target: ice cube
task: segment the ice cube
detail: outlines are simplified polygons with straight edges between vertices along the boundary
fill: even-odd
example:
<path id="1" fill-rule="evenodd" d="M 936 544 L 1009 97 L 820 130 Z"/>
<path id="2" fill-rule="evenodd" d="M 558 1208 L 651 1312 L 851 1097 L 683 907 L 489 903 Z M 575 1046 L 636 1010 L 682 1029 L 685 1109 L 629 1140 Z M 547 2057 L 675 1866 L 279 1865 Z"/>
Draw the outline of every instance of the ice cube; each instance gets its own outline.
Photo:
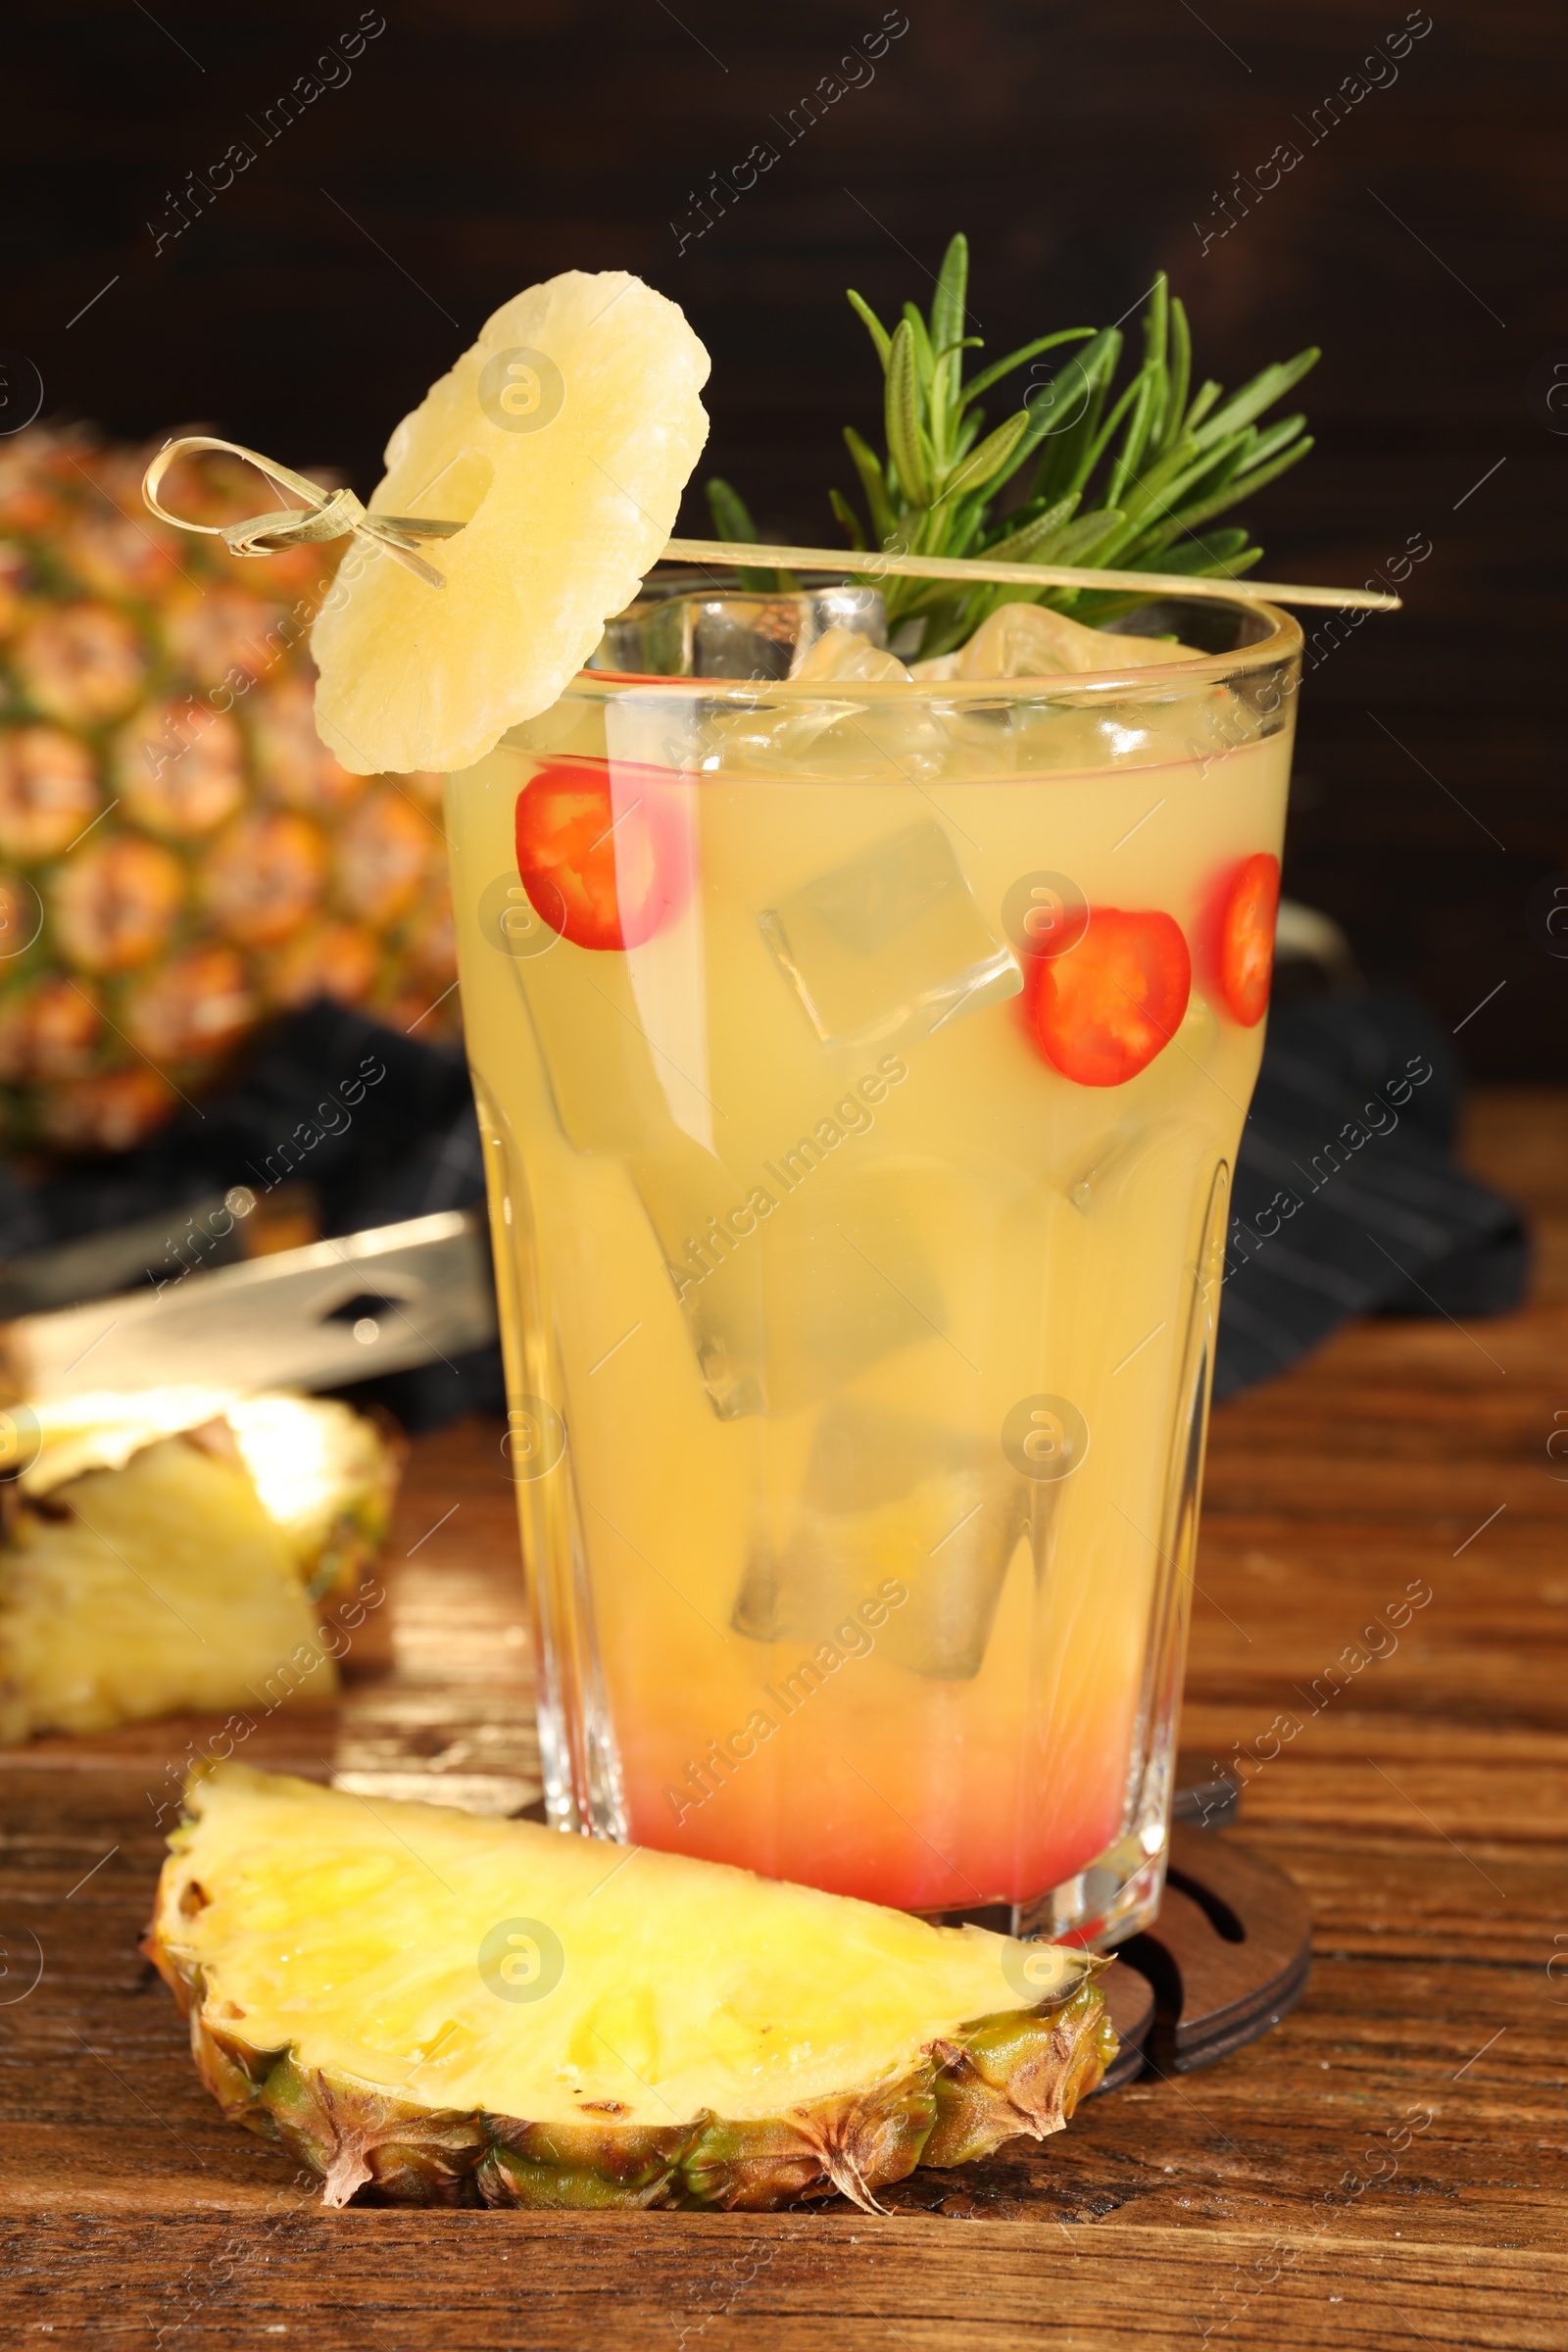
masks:
<path id="1" fill-rule="evenodd" d="M 530 1019 L 563 1131 L 577 1152 L 631 1150 L 682 1131 L 672 1110 L 666 1078 L 683 1109 L 701 1086 L 703 1072 L 656 1051 L 645 1033 L 626 956 L 599 956 L 588 969 L 588 952 L 566 948 L 514 962 L 513 968 Z"/>
<path id="2" fill-rule="evenodd" d="M 817 1427 L 793 1527 L 781 1550 L 762 1538 L 755 1548 L 734 1613 L 735 1630 L 757 1641 L 821 1642 L 866 1602 L 887 1605 L 887 1621 L 873 1636 L 882 1653 L 915 1672 L 941 1679 L 970 1680 L 981 1667 L 1009 1562 L 1030 1522 L 1032 1492 L 996 1448 L 952 1428 L 848 1396 L 826 1405 Z M 906 1598 L 889 1603 L 889 1585 L 904 1589 Z"/>
<path id="3" fill-rule="evenodd" d="M 857 630 L 837 626 L 826 631 L 791 668 L 789 688 L 812 691 L 715 711 L 707 724 L 704 766 L 743 772 L 754 769 L 830 776 L 871 775 L 890 783 L 902 778 L 922 787 L 949 769 L 954 749 L 953 730 L 932 713 L 925 697 L 880 690 L 908 685 L 910 673 L 896 658 Z M 860 698 L 838 691 L 863 685 L 879 690 Z"/>
<path id="4" fill-rule="evenodd" d="M 748 1257 L 735 1275 L 728 1264 L 746 1237 L 735 1232 L 756 1181 L 742 1177 L 689 1128 L 706 1102 L 688 1069 L 673 1069 L 639 1022 L 647 992 L 637 992 L 627 958 L 599 957 L 597 975 L 563 957 L 538 956 L 516 974 L 562 1130 L 575 1151 L 618 1159 L 631 1182 L 691 1327 L 694 1351 L 716 1412 L 722 1417 L 763 1410 L 761 1306 L 755 1291 L 760 1268 Z"/>
<path id="5" fill-rule="evenodd" d="M 760 928 L 781 969 L 794 986 L 818 1037 L 828 1046 L 858 1046 L 906 1034 L 928 1034 L 953 1019 L 1018 993 L 1023 983 L 1015 955 L 987 927 L 943 828 L 929 817 L 797 889 L 758 915 Z"/>
<path id="6" fill-rule="evenodd" d="M 872 1168 L 849 1176 L 804 1161 L 805 1144 L 782 1160 L 765 1163 L 752 1200 L 771 1202 L 765 1214 L 731 1215 L 695 1228 L 679 1259 L 666 1244 L 666 1252 L 710 1397 L 721 1419 L 761 1412 L 787 1415 L 818 1402 L 895 1351 L 948 1334 L 948 1307 L 918 1234 L 902 1214 L 902 1173 Z M 672 1192 L 659 1199 L 657 1181 L 644 1163 L 633 1171 L 659 1227 L 666 1224 Z"/>
<path id="7" fill-rule="evenodd" d="M 719 1187 L 717 1163 L 699 1166 L 685 1153 L 668 1150 L 627 1152 L 624 1164 L 658 1240 L 690 1333 L 697 1363 L 716 1415 L 725 1420 L 765 1410 L 762 1271 L 756 1208 L 749 1204 L 744 1189 L 732 1182 L 727 1197 Z"/>
<path id="8" fill-rule="evenodd" d="M 579 959 L 544 955 L 512 966 L 528 1008 L 562 1129 L 575 1151 L 613 1156 L 624 1168 L 646 1215 L 691 1330 L 693 1349 L 714 1409 L 721 1418 L 796 1410 L 818 1401 L 886 1354 L 946 1331 L 947 1307 L 922 1247 L 902 1210 L 902 1178 L 871 1164 L 849 1172 L 832 1166 L 818 1129 L 778 1144 L 770 1159 L 715 1151 L 691 1133 L 690 1067 L 675 1074 L 643 1024 L 649 1006 L 623 957 L 599 957 L 591 974 Z M 721 1117 L 715 1123 L 723 1145 L 736 1130 Z"/>
<path id="9" fill-rule="evenodd" d="M 1214 1139 L 1209 1126 L 1178 1112 L 1118 1121 L 1100 1136 L 1088 1156 L 1063 1179 L 1062 1191 L 1075 1207 L 1089 1217 L 1126 1216 L 1128 1192 L 1134 1187 L 1157 1201 L 1185 1196 L 1195 1178 L 1193 1173 L 1211 1156 Z"/>
<path id="10" fill-rule="evenodd" d="M 1176 642 L 1090 628 L 1061 613 L 1031 603 L 1010 602 L 995 611 L 960 651 L 914 664 L 910 675 L 920 682 L 1047 676 L 1074 672 L 1110 672 L 1170 662 L 1201 659 L 1195 651 Z"/>
<path id="11" fill-rule="evenodd" d="M 795 662 L 789 676 L 796 683 L 846 681 L 908 682 L 910 673 L 893 655 L 877 647 L 862 633 L 839 625 L 829 629 Z"/>

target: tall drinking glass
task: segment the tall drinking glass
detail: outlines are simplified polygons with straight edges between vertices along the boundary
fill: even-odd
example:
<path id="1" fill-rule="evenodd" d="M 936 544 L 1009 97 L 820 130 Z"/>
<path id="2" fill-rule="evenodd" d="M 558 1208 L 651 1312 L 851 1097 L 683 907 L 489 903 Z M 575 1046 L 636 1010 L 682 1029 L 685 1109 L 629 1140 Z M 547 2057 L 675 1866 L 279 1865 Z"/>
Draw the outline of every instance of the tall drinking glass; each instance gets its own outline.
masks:
<path id="1" fill-rule="evenodd" d="M 485 1141 L 511 1404 L 509 1452 L 532 1600 L 547 1810 L 557 1825 L 710 1857 L 930 1914 L 1007 1912 L 1013 1930 L 1110 1942 L 1152 1914 L 1162 1874 L 1230 1175 L 1259 1057 L 1301 634 L 1286 614 L 1239 595 L 1132 614 L 1133 628 L 1179 637 L 1171 662 L 1100 673 L 912 684 L 581 673 L 554 707 L 448 785 L 466 1030 Z M 773 599 L 782 638 L 801 615 Z"/>

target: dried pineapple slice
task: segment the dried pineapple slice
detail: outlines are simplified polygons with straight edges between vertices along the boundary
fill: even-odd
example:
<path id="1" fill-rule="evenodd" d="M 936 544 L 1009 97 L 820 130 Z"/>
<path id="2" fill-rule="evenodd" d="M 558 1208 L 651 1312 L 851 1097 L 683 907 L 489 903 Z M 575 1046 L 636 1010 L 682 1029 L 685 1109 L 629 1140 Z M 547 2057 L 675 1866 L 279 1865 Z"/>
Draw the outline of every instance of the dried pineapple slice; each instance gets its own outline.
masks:
<path id="1" fill-rule="evenodd" d="M 314 629 L 318 730 L 341 764 L 356 773 L 466 767 L 486 754 L 510 727 L 547 709 L 597 646 L 606 619 L 625 608 L 672 531 L 682 491 L 705 442 L 709 422 L 698 396 L 709 370 L 709 357 L 676 305 L 625 272 L 567 272 L 519 295 L 492 315 L 478 340 L 393 432 L 371 512 L 462 521 L 455 538 L 427 543 L 447 585 L 432 589 L 386 552 L 357 539 Z"/>

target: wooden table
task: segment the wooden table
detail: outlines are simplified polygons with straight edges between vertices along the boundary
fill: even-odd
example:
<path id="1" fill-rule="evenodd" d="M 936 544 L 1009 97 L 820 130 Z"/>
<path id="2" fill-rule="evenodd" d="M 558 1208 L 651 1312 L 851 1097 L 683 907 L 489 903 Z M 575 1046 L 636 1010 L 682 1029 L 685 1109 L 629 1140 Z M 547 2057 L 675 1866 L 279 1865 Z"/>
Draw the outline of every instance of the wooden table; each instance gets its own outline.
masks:
<path id="1" fill-rule="evenodd" d="M 1188 1691 L 1186 1745 L 1256 1756 L 1237 1837 L 1284 1863 L 1313 1900 L 1316 1968 L 1303 2005 L 1265 2040 L 1195 2077 L 1143 2082 L 1088 2104 L 1064 2136 L 888 2192 L 893 2218 L 874 2222 L 842 2204 L 769 2217 L 322 2212 L 286 2158 L 225 2126 L 194 2080 L 172 2003 L 135 1951 L 161 1851 L 153 1811 L 199 1722 L 34 1746 L 5 1758 L 0 2063 L 1 2342 L 180 2348 L 301 2340 L 412 2352 L 453 2346 L 888 2347 L 1118 2346 L 1559 2347 L 1568 2342 L 1568 1461 L 1547 1454 L 1552 1428 L 1568 1429 L 1568 1098 L 1515 1092 L 1486 1097 L 1475 1116 L 1471 1159 L 1533 1205 L 1543 1242 L 1535 1303 L 1481 1328 L 1389 1321 L 1348 1331 L 1304 1369 L 1215 1416 Z M 400 1512 L 383 1671 L 353 1683 L 338 1718 L 278 1714 L 247 1745 L 252 1760 L 410 1793 L 439 1773 L 455 1798 L 507 1810 L 536 1788 L 509 1491 L 493 1428 L 467 1424 L 416 1446 Z M 1431 1588 L 1391 1652 L 1355 1671 L 1314 1716 L 1303 1693 L 1412 1583 Z"/>

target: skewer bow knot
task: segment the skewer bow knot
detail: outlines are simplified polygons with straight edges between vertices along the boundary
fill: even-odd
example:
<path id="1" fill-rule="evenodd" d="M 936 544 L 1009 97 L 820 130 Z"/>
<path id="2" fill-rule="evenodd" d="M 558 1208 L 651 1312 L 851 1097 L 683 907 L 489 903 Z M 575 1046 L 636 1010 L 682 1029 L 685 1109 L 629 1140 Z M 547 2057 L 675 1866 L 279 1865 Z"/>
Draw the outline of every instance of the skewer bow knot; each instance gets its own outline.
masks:
<path id="1" fill-rule="evenodd" d="M 352 533 L 385 549 L 429 586 L 443 589 L 446 577 L 416 551 L 419 538 L 451 538 L 465 526 L 461 522 L 435 518 L 393 516 L 368 512 L 353 492 L 345 488 L 328 491 L 313 480 L 245 446 L 218 437 L 190 434 L 168 442 L 148 466 L 142 482 L 145 503 L 156 516 L 183 530 L 222 537 L 230 552 L 239 557 L 264 557 L 293 546 L 323 543 Z M 281 491 L 294 493 L 306 501 L 304 509 L 289 507 L 226 524 L 202 523 L 173 514 L 161 504 L 158 495 L 169 467 L 186 455 L 206 451 L 225 451 L 252 465 Z"/>

